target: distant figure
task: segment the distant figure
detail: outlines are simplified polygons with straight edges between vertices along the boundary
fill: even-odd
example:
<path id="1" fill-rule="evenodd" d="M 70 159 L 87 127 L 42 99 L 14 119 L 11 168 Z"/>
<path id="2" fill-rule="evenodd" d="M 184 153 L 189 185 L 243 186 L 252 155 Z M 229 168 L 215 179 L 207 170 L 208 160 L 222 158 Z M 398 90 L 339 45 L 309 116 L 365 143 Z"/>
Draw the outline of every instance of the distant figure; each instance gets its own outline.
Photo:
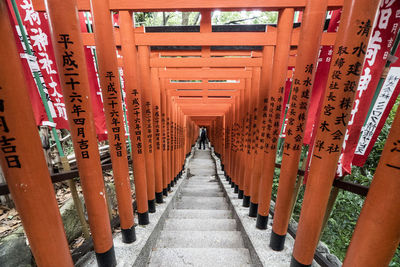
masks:
<path id="1" fill-rule="evenodd" d="M 201 148 L 202 143 L 205 151 L 205 146 L 207 138 L 206 129 L 203 127 L 202 126 L 200 133 L 199 149 L 201 149 Z"/>

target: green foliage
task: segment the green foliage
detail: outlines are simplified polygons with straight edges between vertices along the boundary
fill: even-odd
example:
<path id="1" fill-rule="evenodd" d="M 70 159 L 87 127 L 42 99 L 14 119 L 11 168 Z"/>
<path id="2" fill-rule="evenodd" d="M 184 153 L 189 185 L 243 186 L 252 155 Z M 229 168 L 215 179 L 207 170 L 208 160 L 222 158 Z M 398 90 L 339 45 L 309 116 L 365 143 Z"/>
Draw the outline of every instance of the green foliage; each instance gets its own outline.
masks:
<path id="1" fill-rule="evenodd" d="M 135 24 L 138 26 L 170 26 L 193 25 L 200 25 L 201 16 L 199 12 L 135 12 Z M 235 24 L 277 24 L 278 12 L 247 11 L 234 12 L 226 12 L 214 11 L 212 14 L 212 25 Z"/>
<path id="2" fill-rule="evenodd" d="M 365 198 L 355 194 L 341 190 L 338 195 L 332 212 L 322 235 L 321 240 L 328 245 L 330 251 L 343 261 L 365 199 Z M 386 122 L 364 166 L 362 167 L 353 166 L 351 175 L 344 177 L 344 180 L 359 184 L 366 186 L 370 186 L 374 174 L 396 113 L 398 107 L 400 103 L 400 97 L 399 97 Z M 298 222 L 305 190 L 304 185 L 300 189 L 293 213 L 292 218 Z M 275 201 L 279 178 L 279 168 L 275 172 L 271 198 Z M 389 266 L 391 267 L 400 266 L 400 251 L 398 248 Z M 281 157 L 279 155 L 276 162 L 281 161 Z M 303 153 L 302 159 L 306 158 Z"/>

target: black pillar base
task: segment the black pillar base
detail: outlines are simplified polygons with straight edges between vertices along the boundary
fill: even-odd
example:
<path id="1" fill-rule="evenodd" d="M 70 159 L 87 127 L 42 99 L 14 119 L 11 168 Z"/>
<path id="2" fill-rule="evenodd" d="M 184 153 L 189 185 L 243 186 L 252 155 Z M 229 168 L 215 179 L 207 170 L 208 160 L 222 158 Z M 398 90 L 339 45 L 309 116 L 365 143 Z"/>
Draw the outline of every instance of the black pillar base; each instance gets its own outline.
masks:
<path id="1" fill-rule="evenodd" d="M 260 229 L 262 230 L 267 229 L 268 221 L 268 216 L 263 216 L 259 214 L 257 216 L 256 224 L 256 228 Z"/>
<path id="2" fill-rule="evenodd" d="M 176 175 L 174 178 L 174 183 L 176 186 L 177 180 L 178 179 Z"/>
<path id="3" fill-rule="evenodd" d="M 239 192 L 239 188 L 237 184 L 235 184 L 234 189 L 234 193 L 238 193 Z"/>
<path id="4" fill-rule="evenodd" d="M 170 182 L 167 186 L 167 190 L 170 191 L 171 191 L 171 186 Z"/>
<path id="5" fill-rule="evenodd" d="M 143 213 L 139 213 L 138 211 L 138 221 L 139 225 L 145 225 L 149 224 L 149 218 L 148 211 L 147 211 Z"/>
<path id="6" fill-rule="evenodd" d="M 238 195 L 238 199 L 243 199 L 244 193 L 244 191 L 243 190 L 239 190 Z"/>
<path id="7" fill-rule="evenodd" d="M 168 196 L 168 189 L 166 188 L 163 189 L 163 194 L 164 196 Z"/>
<path id="8" fill-rule="evenodd" d="M 243 207 L 249 207 L 250 205 L 250 196 L 248 196 L 244 195 L 243 198 L 243 205 L 242 203 Z"/>
<path id="9" fill-rule="evenodd" d="M 290 267 L 309 267 L 312 265 L 310 264 L 303 264 L 299 262 L 292 256 L 291 263 L 290 262 Z"/>
<path id="10" fill-rule="evenodd" d="M 221 164 L 221 170 L 224 171 L 224 164 Z"/>
<path id="11" fill-rule="evenodd" d="M 257 217 L 258 208 L 258 204 L 251 202 L 250 201 L 249 216 L 252 217 Z"/>
<path id="12" fill-rule="evenodd" d="M 226 182 L 227 180 L 230 184 L 230 179 L 228 175 L 225 174 Z"/>
<path id="13" fill-rule="evenodd" d="M 96 252 L 97 265 L 100 267 L 113 267 L 117 265 L 114 248 L 114 246 L 112 246 L 109 250 L 103 253 L 98 253 Z"/>
<path id="14" fill-rule="evenodd" d="M 156 192 L 155 196 L 156 194 L 156 203 L 163 203 L 163 192 L 159 192 L 159 193 Z"/>
<path id="15" fill-rule="evenodd" d="M 122 239 L 123 243 L 128 243 L 126 244 L 132 243 L 137 240 L 136 239 L 135 226 L 130 227 L 132 228 L 126 229 L 122 229 L 121 227 Z"/>
<path id="16" fill-rule="evenodd" d="M 172 179 L 170 183 L 171 187 L 175 186 L 174 185 L 174 179 Z"/>
<path id="17" fill-rule="evenodd" d="M 154 213 L 156 212 L 155 199 L 151 200 L 148 200 L 148 209 L 150 213 Z"/>
<path id="18" fill-rule="evenodd" d="M 231 184 L 231 188 L 234 188 L 235 186 L 235 184 L 232 180 Z"/>
<path id="19" fill-rule="evenodd" d="M 281 251 L 284 249 L 285 239 L 286 235 L 279 235 L 272 231 L 271 234 L 270 243 L 270 247 L 275 251 Z"/>

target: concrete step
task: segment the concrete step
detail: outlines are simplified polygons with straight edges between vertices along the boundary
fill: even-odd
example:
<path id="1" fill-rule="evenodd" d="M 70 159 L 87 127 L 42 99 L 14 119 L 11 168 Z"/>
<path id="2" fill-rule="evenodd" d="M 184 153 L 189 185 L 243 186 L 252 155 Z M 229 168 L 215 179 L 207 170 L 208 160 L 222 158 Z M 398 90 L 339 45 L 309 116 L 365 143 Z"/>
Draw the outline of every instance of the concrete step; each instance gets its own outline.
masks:
<path id="1" fill-rule="evenodd" d="M 180 200 L 176 203 L 175 208 L 178 209 L 198 209 L 202 210 L 207 209 L 205 210 L 212 209 L 221 210 L 225 210 L 229 209 L 228 205 L 224 197 L 190 197 L 182 196 Z"/>
<path id="2" fill-rule="evenodd" d="M 157 249 L 152 252 L 151 258 L 149 266 L 222 266 L 238 267 L 241 266 L 250 266 L 251 262 L 249 251 L 243 248 L 164 248 L 160 249 Z"/>
<path id="3" fill-rule="evenodd" d="M 221 187 L 214 185 L 216 184 L 207 184 L 201 185 L 187 184 L 186 186 L 185 184 L 183 188 L 198 189 L 198 190 L 205 189 L 205 190 L 210 189 L 214 189 L 219 188 Z"/>
<path id="4" fill-rule="evenodd" d="M 162 231 L 160 235 L 159 239 L 155 247 L 160 248 L 244 248 L 243 240 L 239 231 Z"/>
<path id="5" fill-rule="evenodd" d="M 181 219 L 169 218 L 165 223 L 164 230 L 185 231 L 233 231 L 237 230 L 236 220 L 232 219 L 212 219 L 208 218 L 198 219 Z"/>
<path id="6" fill-rule="evenodd" d="M 172 209 L 169 214 L 169 218 L 186 219 L 206 219 L 204 218 L 211 219 L 229 219 L 233 218 L 232 212 L 229 210 L 194 210 L 176 209 Z"/>
<path id="7" fill-rule="evenodd" d="M 222 191 L 218 190 L 207 190 L 199 192 L 198 191 L 194 189 L 195 190 L 189 189 L 185 189 L 183 190 L 182 191 L 182 196 L 195 196 L 212 197 L 223 197 L 224 195 Z"/>

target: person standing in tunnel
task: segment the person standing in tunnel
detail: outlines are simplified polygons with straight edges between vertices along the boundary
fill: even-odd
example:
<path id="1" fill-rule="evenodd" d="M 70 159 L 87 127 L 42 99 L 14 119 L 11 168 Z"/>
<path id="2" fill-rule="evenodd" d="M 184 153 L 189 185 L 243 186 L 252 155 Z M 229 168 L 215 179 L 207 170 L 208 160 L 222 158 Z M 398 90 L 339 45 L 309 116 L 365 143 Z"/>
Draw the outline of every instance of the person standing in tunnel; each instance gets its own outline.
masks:
<path id="1" fill-rule="evenodd" d="M 201 149 L 202 143 L 205 151 L 205 143 L 206 145 L 207 136 L 205 127 L 202 127 L 200 131 L 199 149 Z"/>

